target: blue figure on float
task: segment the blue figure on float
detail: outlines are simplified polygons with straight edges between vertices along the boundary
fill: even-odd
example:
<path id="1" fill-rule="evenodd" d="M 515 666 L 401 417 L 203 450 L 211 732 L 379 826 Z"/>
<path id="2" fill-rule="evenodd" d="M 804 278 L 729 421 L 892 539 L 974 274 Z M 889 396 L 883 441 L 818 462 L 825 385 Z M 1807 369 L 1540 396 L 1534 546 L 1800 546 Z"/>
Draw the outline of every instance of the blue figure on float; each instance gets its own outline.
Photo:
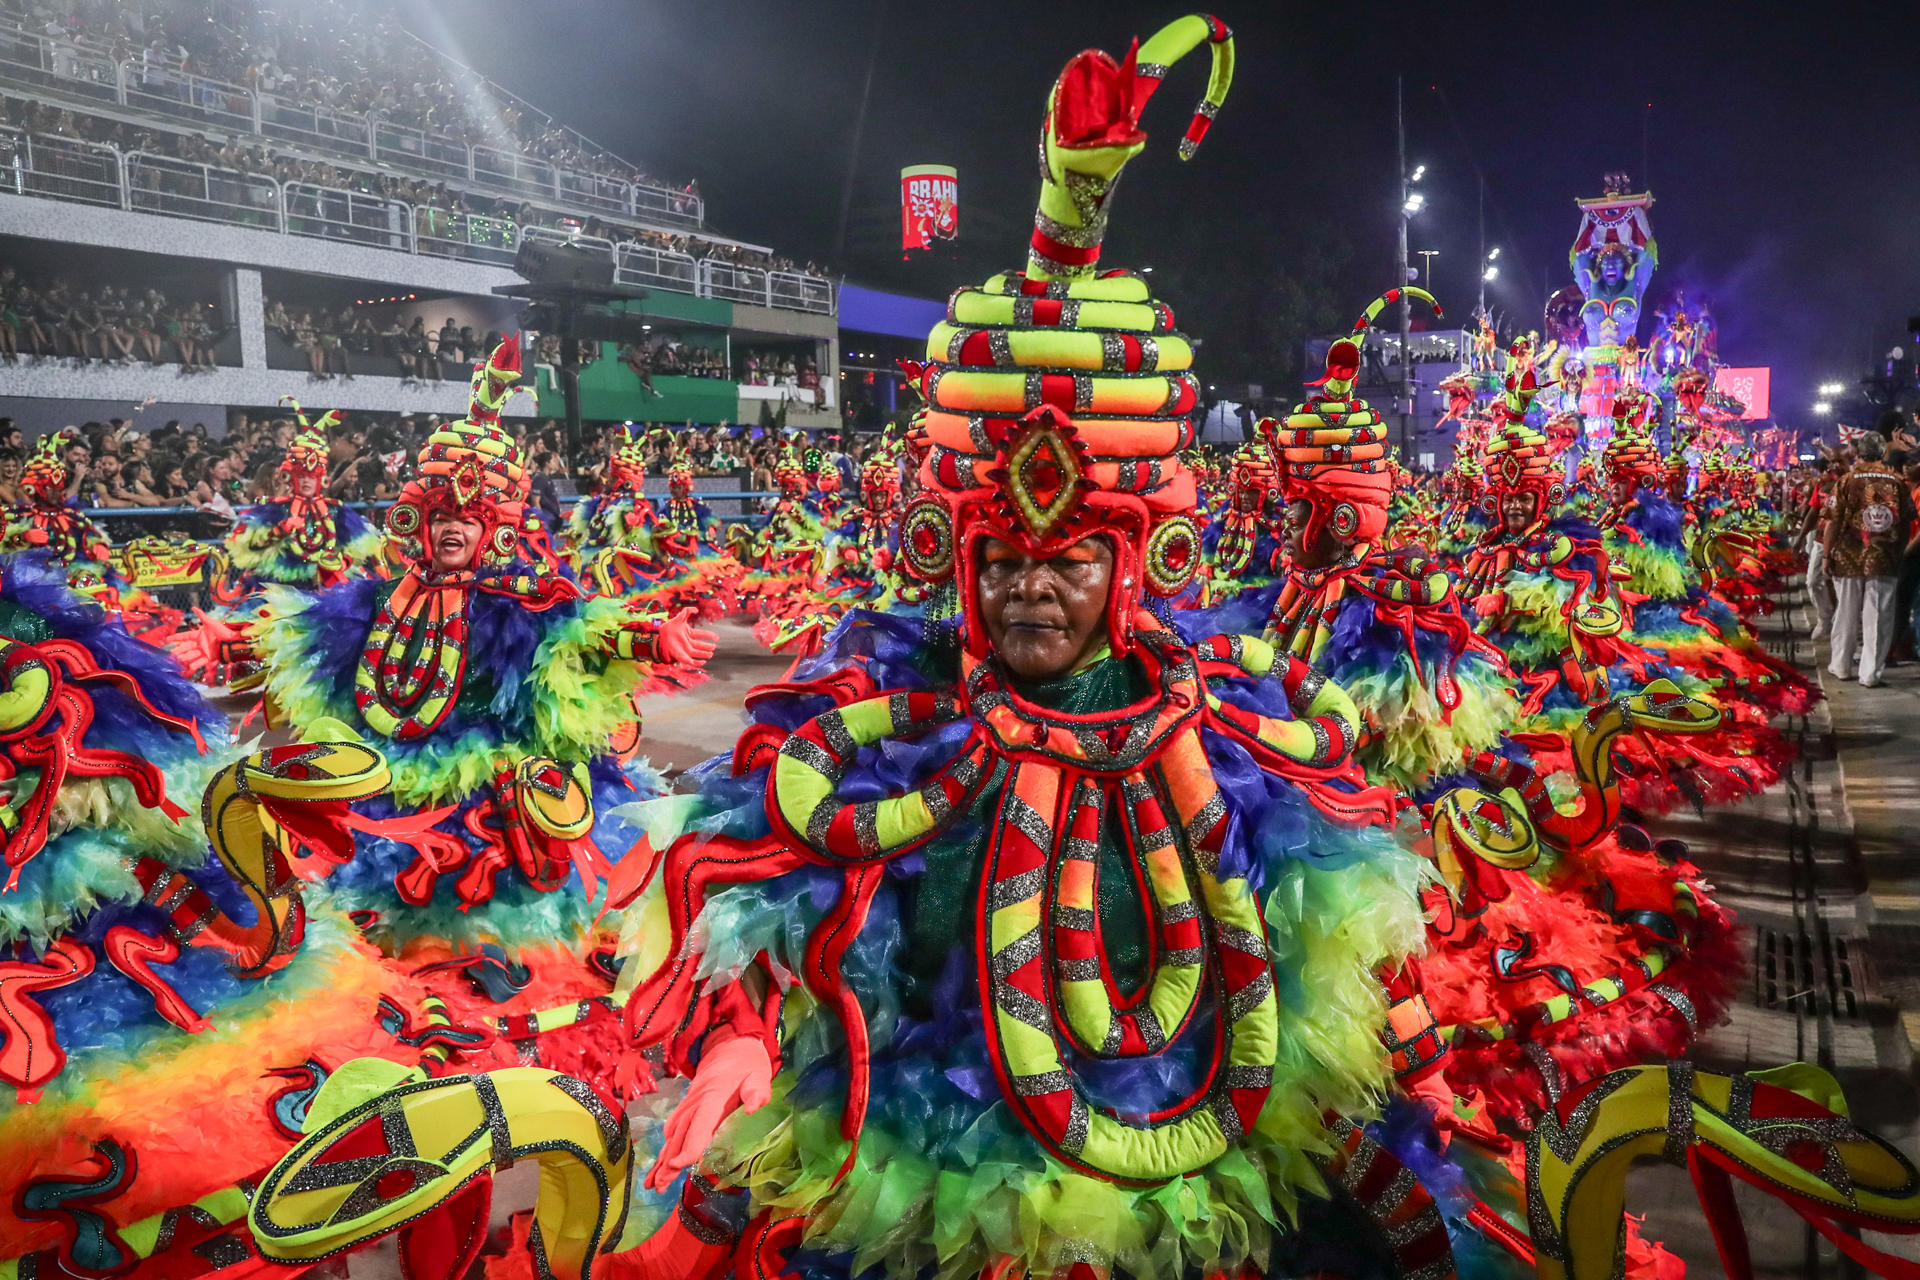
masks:
<path id="1" fill-rule="evenodd" d="M 1657 243 L 1652 234 L 1647 214 L 1654 200 L 1650 193 L 1629 193 L 1627 175 L 1614 173 L 1603 179 L 1604 196 L 1577 200 L 1582 213 L 1581 227 L 1570 253 L 1570 264 L 1585 300 L 1581 314 L 1590 359 L 1596 348 L 1619 346 L 1635 335 L 1644 295 L 1658 261 Z"/>

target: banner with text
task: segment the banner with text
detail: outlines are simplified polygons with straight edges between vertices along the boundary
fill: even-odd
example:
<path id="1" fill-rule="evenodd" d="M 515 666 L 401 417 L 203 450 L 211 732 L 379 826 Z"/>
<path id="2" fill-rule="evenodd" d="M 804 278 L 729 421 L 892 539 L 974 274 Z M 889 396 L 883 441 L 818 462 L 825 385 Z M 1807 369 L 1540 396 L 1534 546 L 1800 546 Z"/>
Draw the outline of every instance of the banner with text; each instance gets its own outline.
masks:
<path id="1" fill-rule="evenodd" d="M 901 170 L 901 227 L 903 251 L 930 249 L 936 240 L 953 240 L 957 234 L 957 173 L 953 167 L 940 165 L 915 165 Z"/>

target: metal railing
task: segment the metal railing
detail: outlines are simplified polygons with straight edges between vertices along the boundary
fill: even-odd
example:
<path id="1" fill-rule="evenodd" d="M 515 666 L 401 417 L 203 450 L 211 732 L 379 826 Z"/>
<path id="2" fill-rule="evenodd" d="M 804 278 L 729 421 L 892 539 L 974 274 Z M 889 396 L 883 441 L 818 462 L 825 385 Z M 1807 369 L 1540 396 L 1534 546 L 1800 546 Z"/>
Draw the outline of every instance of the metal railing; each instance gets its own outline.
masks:
<path id="1" fill-rule="evenodd" d="M 181 122 L 292 142 L 328 154 L 383 163 L 501 193 L 571 202 L 574 209 L 598 214 L 652 219 L 667 225 L 696 229 L 704 225 L 704 202 L 699 197 L 668 186 L 627 182 L 562 167 L 524 155 L 406 126 L 379 117 L 303 104 L 244 86 L 187 73 L 174 65 L 131 58 L 118 62 L 80 44 L 33 32 L 0 20 L 0 82 L 125 107 Z"/>
<path id="2" fill-rule="evenodd" d="M 36 134 L 26 137 L 26 168 L 22 176 L 20 194 L 112 207 L 125 207 L 124 173 L 120 154 L 115 147 L 55 135 Z"/>
<path id="3" fill-rule="evenodd" d="M 186 73 L 166 67 L 128 61 L 119 68 L 120 103 L 124 105 L 156 114 L 233 131 L 257 132 L 258 112 L 255 94 L 246 87 Z"/>
<path id="4" fill-rule="evenodd" d="M 0 79 L 12 83 L 110 103 L 121 101 L 120 66 L 110 59 L 92 55 L 77 46 L 13 28 L 0 28 Z"/>
<path id="5" fill-rule="evenodd" d="M 280 184 L 268 176 L 215 167 L 137 151 L 124 154 L 126 188 L 130 209 L 278 231 L 283 229 L 283 200 Z"/>
<path id="6" fill-rule="evenodd" d="M 431 206 L 414 206 L 415 251 L 422 255 L 445 257 L 501 266 L 512 266 L 516 258 L 519 230 L 512 221 L 446 210 Z"/>
<path id="7" fill-rule="evenodd" d="M 469 180 L 474 176 L 470 149 L 465 143 L 447 136 L 397 124 L 376 117 L 373 124 L 374 158 L 379 161 L 439 177 Z"/>
<path id="8" fill-rule="evenodd" d="M 658 288 L 681 293 L 698 294 L 698 261 L 689 255 L 625 241 L 617 246 L 615 254 L 615 283 L 632 286 Z"/>
<path id="9" fill-rule="evenodd" d="M 835 313 L 835 286 L 825 278 L 706 260 L 636 242 L 577 235 L 561 229 L 407 203 L 378 195 L 300 182 L 279 183 L 268 175 L 190 162 L 141 151 L 124 153 L 109 145 L 0 126 L 0 192 L 222 223 L 266 231 L 344 241 L 376 248 L 511 267 L 521 242 L 582 246 L 607 255 L 619 283 L 827 315 Z"/>
<path id="10" fill-rule="evenodd" d="M 366 116 L 291 102 L 275 95 L 262 93 L 256 96 L 258 115 L 256 132 L 263 136 L 297 144 L 308 149 L 345 158 L 368 160 L 374 157 L 373 124 Z"/>
<path id="11" fill-rule="evenodd" d="M 517 153 L 489 147 L 477 146 L 471 149 L 471 178 L 475 183 L 526 197 L 557 198 L 557 173 L 553 166 Z"/>
<path id="12" fill-rule="evenodd" d="M 281 189 L 281 207 L 284 229 L 290 234 L 347 241 L 374 247 L 414 252 L 413 206 L 378 196 L 304 183 L 285 183 Z"/>

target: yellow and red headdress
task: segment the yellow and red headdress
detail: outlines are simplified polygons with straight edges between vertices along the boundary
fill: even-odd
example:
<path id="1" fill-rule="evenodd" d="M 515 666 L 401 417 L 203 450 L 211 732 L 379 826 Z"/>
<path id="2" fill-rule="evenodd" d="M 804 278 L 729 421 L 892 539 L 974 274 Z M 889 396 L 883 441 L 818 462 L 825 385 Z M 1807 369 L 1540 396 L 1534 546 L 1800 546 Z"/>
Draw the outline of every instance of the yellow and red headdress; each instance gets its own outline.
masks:
<path id="1" fill-rule="evenodd" d="M 20 483 L 30 500 L 38 505 L 54 506 L 63 504 L 68 473 L 64 452 L 77 436 L 71 428 L 64 429 L 41 437 L 23 468 Z"/>
<path id="2" fill-rule="evenodd" d="M 888 441 L 874 451 L 863 463 L 860 474 L 861 498 L 870 509 L 881 510 L 891 508 L 897 500 L 902 486 L 899 450 L 893 442 Z"/>
<path id="3" fill-rule="evenodd" d="M 632 423 L 624 423 L 620 429 L 619 441 L 610 452 L 608 468 L 608 490 L 610 495 L 616 493 L 639 495 L 643 490 L 646 477 L 647 454 L 646 439 Z"/>
<path id="4" fill-rule="evenodd" d="M 500 426 L 499 415 L 521 374 L 518 336 L 510 336 L 474 372 L 469 414 L 465 420 L 444 425 L 431 434 L 417 457 L 418 477 L 408 482 L 387 515 L 387 531 L 409 558 L 422 563 L 430 561 L 429 526 L 434 515 L 449 511 L 482 524 L 482 555 L 489 565 L 502 566 L 513 561 L 522 533 L 525 500 L 531 488 L 514 441 Z"/>
<path id="5" fill-rule="evenodd" d="M 1097 269 L 1111 188 L 1123 165 L 1146 144 L 1138 116 L 1170 63 L 1206 42 L 1213 53 L 1213 79 L 1181 153 L 1188 156 L 1232 78 L 1232 37 L 1216 19 L 1191 16 L 1171 24 L 1118 62 L 1094 49 L 1075 57 L 1051 88 L 1041 141 L 1042 187 L 1026 272 L 1005 273 L 951 295 L 945 320 L 930 333 L 921 380 L 928 450 L 919 475 L 921 493 L 902 519 L 903 556 L 916 577 L 957 588 L 965 646 L 978 657 L 987 650 L 973 581 L 979 543 L 993 537 L 1044 557 L 1095 534 L 1108 538 L 1116 558 L 1107 619 L 1116 650 L 1130 649 L 1132 624 L 1142 594 L 1173 596 L 1190 584 L 1201 561 L 1193 476 L 1178 455 L 1191 441 L 1189 416 L 1200 401 L 1191 345 L 1138 272 Z"/>
<path id="6" fill-rule="evenodd" d="M 1259 426 L 1271 452 L 1280 487 L 1288 501 L 1306 501 L 1311 508 L 1303 535 L 1310 545 L 1325 531 L 1347 544 L 1375 541 L 1386 530 L 1388 502 L 1396 480 L 1389 466 L 1387 427 L 1365 401 L 1352 397 L 1366 331 L 1386 306 L 1404 296 L 1425 301 L 1439 317 L 1443 312 L 1429 292 L 1411 287 L 1391 290 L 1372 302 L 1356 323 L 1351 337 L 1337 340 L 1328 348 L 1324 376 L 1310 384 L 1316 389 L 1281 422 L 1265 418 Z"/>
<path id="7" fill-rule="evenodd" d="M 1490 515 L 1495 515 L 1506 498 L 1515 494 L 1532 494 L 1538 498 L 1537 515 L 1543 516 L 1563 502 L 1566 494 L 1564 471 L 1547 436 L 1521 419 L 1509 419 L 1498 426 L 1485 445 L 1483 479 L 1486 492 L 1481 508 Z"/>
<path id="8" fill-rule="evenodd" d="M 1615 395 L 1613 407 L 1614 427 L 1613 434 L 1602 454 L 1602 464 L 1609 484 L 1623 484 L 1633 487 L 1661 482 L 1666 473 L 1666 461 L 1661 455 L 1644 419 L 1653 399 L 1637 388 L 1625 388 Z"/>
<path id="9" fill-rule="evenodd" d="M 303 475 L 315 478 L 324 484 L 328 468 L 328 432 L 345 419 L 340 410 L 328 411 L 316 421 L 310 421 L 297 400 L 290 396 L 283 396 L 280 403 L 293 409 L 298 429 L 278 469 L 291 481 L 296 477 Z"/>

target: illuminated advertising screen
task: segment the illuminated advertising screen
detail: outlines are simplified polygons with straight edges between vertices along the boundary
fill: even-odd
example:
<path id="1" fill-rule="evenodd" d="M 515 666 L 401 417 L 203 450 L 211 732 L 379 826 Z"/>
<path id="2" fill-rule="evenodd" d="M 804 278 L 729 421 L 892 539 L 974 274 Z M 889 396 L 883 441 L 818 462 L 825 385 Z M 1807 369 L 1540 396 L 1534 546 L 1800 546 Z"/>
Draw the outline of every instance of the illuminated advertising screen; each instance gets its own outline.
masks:
<path id="1" fill-rule="evenodd" d="M 1734 398 L 1745 405 L 1743 420 L 1758 420 L 1770 417 L 1770 367 L 1750 367 L 1736 368 L 1723 366 L 1716 370 L 1714 389 Z"/>
<path id="2" fill-rule="evenodd" d="M 900 194 L 902 250 L 929 249 L 936 240 L 953 240 L 957 234 L 957 177 L 955 168 L 939 165 L 916 165 L 902 169 Z"/>

